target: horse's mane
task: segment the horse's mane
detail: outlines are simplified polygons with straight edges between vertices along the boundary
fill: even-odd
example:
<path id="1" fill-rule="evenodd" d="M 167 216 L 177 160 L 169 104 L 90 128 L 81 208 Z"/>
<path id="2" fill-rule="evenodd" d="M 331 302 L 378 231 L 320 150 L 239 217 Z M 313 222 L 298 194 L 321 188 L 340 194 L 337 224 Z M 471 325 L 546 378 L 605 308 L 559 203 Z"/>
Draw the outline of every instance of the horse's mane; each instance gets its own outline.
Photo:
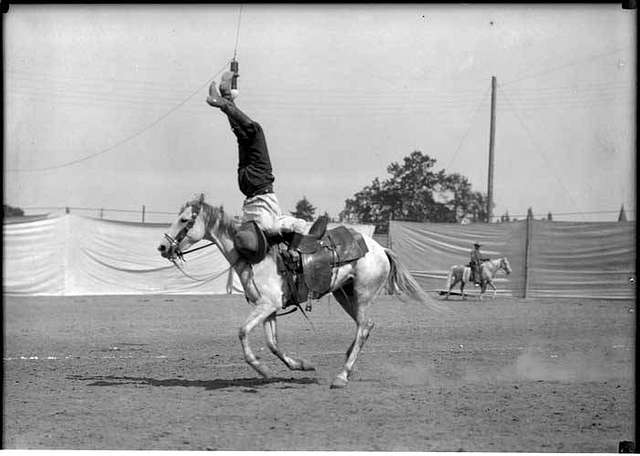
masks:
<path id="1" fill-rule="evenodd" d="M 222 205 L 218 206 L 213 206 L 198 198 L 188 202 L 182 207 L 181 211 L 185 209 L 188 206 L 200 206 L 202 212 L 206 223 L 206 230 L 210 230 L 217 220 L 218 224 L 217 232 L 226 234 L 233 239 L 237 231 L 239 224 L 236 220 L 227 214 L 225 212 Z"/>
<path id="2" fill-rule="evenodd" d="M 233 238 L 237 231 L 239 224 L 235 219 L 225 213 L 222 205 L 217 207 L 214 207 L 204 202 L 203 201 L 202 207 L 207 223 L 207 230 L 215 223 L 215 219 L 219 221 L 218 228 L 218 233 L 226 233 L 229 237 Z"/>

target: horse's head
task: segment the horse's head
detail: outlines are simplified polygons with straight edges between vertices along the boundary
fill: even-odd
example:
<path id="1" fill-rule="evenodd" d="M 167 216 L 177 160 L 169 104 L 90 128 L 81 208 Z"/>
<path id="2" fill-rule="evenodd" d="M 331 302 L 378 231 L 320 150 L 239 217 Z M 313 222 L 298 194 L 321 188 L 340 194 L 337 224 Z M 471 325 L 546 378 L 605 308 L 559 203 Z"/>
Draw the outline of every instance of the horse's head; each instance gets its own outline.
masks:
<path id="1" fill-rule="evenodd" d="M 180 211 L 178 219 L 171 225 L 161 241 L 157 249 L 163 257 L 173 261 L 177 257 L 181 257 L 183 251 L 204 238 L 206 231 L 205 222 L 203 216 L 204 195 L 202 193 L 199 198 L 186 203 Z"/>
<path id="2" fill-rule="evenodd" d="M 512 271 L 510 264 L 507 258 L 506 257 L 502 257 L 504 258 L 501 258 L 500 267 L 507 273 L 505 274 L 510 274 Z"/>

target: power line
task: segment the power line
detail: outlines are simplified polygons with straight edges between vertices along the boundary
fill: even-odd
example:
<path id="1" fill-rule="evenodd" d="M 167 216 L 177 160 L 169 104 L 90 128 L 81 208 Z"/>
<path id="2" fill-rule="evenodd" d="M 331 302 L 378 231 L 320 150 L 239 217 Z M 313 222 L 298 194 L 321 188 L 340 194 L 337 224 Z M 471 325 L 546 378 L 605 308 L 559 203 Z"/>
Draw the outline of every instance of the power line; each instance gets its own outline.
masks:
<path id="1" fill-rule="evenodd" d="M 414 112 L 426 111 L 430 112 L 471 108 L 470 104 L 475 101 L 468 98 L 432 101 L 428 99 L 414 97 L 406 102 L 396 98 L 391 103 L 369 100 L 324 100 L 321 104 L 309 102 L 306 111 L 311 114 L 319 114 L 328 113 L 333 116 L 338 108 L 357 108 L 366 109 L 368 114 L 384 114 L 391 115 L 400 114 L 410 108 Z M 8 93 L 9 100 L 14 97 L 40 98 L 56 96 L 56 104 L 64 104 L 87 107 L 87 98 L 91 96 L 91 107 L 97 108 L 99 104 L 106 106 L 111 105 L 115 108 L 123 105 L 135 109 L 146 109 L 150 106 L 162 108 L 177 101 L 175 97 L 162 96 L 151 99 L 142 97 L 138 94 L 128 95 L 113 93 L 108 95 L 94 92 L 77 91 L 73 93 L 61 92 L 55 88 L 46 90 L 39 87 L 35 89 L 19 90 Z M 597 98 L 588 98 L 579 94 L 561 94 L 553 96 L 514 96 L 513 98 L 523 109 L 544 109 L 549 107 L 572 108 L 592 108 L 608 104 L 613 108 L 621 108 L 627 105 L 623 103 L 611 103 L 626 97 L 626 94 L 617 89 L 613 91 L 601 91 Z M 251 98 L 253 104 L 267 110 L 277 112 L 288 111 L 298 107 L 301 103 L 288 102 L 272 98 L 257 96 Z M 183 111 L 200 112 L 200 106 L 192 105 L 185 105 Z M 406 103 L 412 103 L 411 107 Z"/>
<path id="2" fill-rule="evenodd" d="M 54 75 L 49 73 L 35 72 L 17 69 L 8 69 L 6 72 L 7 80 L 26 81 L 40 82 L 45 81 L 60 85 L 64 84 L 76 86 L 80 85 L 91 86 L 97 86 L 101 88 L 108 84 L 116 83 L 122 85 L 129 86 L 135 90 L 147 90 L 156 92 L 160 89 L 172 89 L 173 85 L 166 82 L 150 80 L 150 79 L 141 80 L 129 79 L 99 78 L 90 78 L 86 76 Z"/>
<path id="3" fill-rule="evenodd" d="M 481 98 L 473 112 L 473 113 L 469 121 L 469 125 L 466 131 L 462 137 L 460 141 L 448 163 L 445 169 L 449 169 L 449 168 L 457 156 L 463 144 L 471 130 L 473 126 L 473 121 L 478 112 L 480 107 L 486 98 L 486 97 L 490 89 L 486 89 L 485 92 Z"/>
<path id="4" fill-rule="evenodd" d="M 612 55 L 624 50 L 628 50 L 630 48 L 628 46 L 624 47 L 618 48 L 597 54 L 592 55 L 581 59 L 570 62 L 557 66 L 549 68 L 545 70 L 528 75 L 502 83 L 503 86 L 513 84 L 524 80 L 537 78 L 539 76 L 543 75 L 560 70 L 565 68 L 594 60 Z"/>
<path id="5" fill-rule="evenodd" d="M 156 104 L 160 99 L 172 103 L 176 101 L 176 97 L 167 95 L 175 90 L 170 87 L 166 90 L 158 90 L 154 88 L 134 86 L 117 87 L 118 93 L 113 90 L 104 92 L 105 84 L 116 88 L 114 84 L 122 84 L 123 80 L 111 81 L 99 81 L 95 83 L 83 84 L 84 80 L 71 83 L 44 83 L 40 80 L 27 80 L 20 82 L 8 80 L 9 96 L 26 93 L 31 94 L 56 95 L 60 97 L 76 97 L 80 94 L 91 95 L 94 100 L 127 103 L 149 103 Z M 316 109 L 322 106 L 326 109 L 333 109 L 335 105 L 358 104 L 369 106 L 371 101 L 380 104 L 381 99 L 388 106 L 397 105 L 398 99 L 404 97 L 410 102 L 426 102 L 453 106 L 462 104 L 471 97 L 463 89 L 449 92 L 415 89 L 393 93 L 387 92 L 373 93 L 369 90 L 361 92 L 351 89 L 335 89 L 327 90 L 306 88 L 297 90 L 300 95 L 311 94 L 322 99 L 322 104 L 313 104 Z M 601 81 L 579 86 L 568 86 L 521 89 L 512 93 L 519 103 L 555 103 L 568 101 L 582 103 L 585 95 L 596 94 L 601 98 L 624 94 L 625 89 L 633 89 L 631 81 L 615 82 Z M 300 105 L 268 93 L 258 93 L 251 99 L 261 103 L 272 104 L 285 109 Z M 153 99 L 145 98 L 145 92 L 153 91 Z M 140 84 L 139 80 L 133 84 Z M 36 83 L 36 87 L 29 85 Z M 293 92 L 289 87 L 288 92 Z"/>
<path id="6" fill-rule="evenodd" d="M 165 113 L 146 126 L 134 133 L 126 137 L 112 145 L 106 148 L 89 155 L 58 165 L 40 168 L 20 169 L 6 169 L 6 171 L 13 172 L 29 172 L 46 171 L 63 168 L 69 166 L 85 161 L 111 151 L 137 137 L 149 130 L 185 104 L 188 101 L 204 88 L 209 86 L 209 84 L 226 68 L 226 64 L 222 69 L 218 71 L 215 75 L 208 79 L 206 83 L 196 89 L 184 99 Z"/>
<path id="7" fill-rule="evenodd" d="M 542 158 L 554 177 L 560 185 L 564 190 L 566 194 L 574 205 L 574 206 L 578 206 L 577 205 L 567 188 L 564 185 L 561 179 L 555 174 L 554 169 L 549 162 L 545 154 L 543 153 L 541 148 L 535 148 Z M 513 112 L 530 139 L 532 144 L 536 144 L 537 143 L 529 129 L 526 125 L 511 101 L 504 91 L 504 87 L 500 87 L 501 92 L 503 96 L 512 107 L 514 107 Z"/>

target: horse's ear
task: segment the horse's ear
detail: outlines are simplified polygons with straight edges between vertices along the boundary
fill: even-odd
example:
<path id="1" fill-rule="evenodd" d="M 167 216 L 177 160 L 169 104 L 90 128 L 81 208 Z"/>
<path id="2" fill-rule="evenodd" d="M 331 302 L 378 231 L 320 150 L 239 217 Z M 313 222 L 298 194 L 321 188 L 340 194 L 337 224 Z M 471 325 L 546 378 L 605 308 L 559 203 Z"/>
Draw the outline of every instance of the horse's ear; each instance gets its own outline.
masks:
<path id="1" fill-rule="evenodd" d="M 205 198 L 204 193 L 201 193 L 199 196 L 198 202 L 201 204 L 203 203 Z"/>

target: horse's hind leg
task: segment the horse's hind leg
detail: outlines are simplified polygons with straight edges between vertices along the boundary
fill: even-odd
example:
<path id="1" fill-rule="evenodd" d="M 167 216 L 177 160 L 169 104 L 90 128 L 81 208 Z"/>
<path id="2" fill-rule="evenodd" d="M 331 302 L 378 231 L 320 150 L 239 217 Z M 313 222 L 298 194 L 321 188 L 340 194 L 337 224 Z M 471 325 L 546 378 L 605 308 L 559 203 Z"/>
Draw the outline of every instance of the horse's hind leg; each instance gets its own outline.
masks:
<path id="1" fill-rule="evenodd" d="M 459 281 L 454 281 L 450 286 L 447 292 L 445 299 L 449 300 L 450 293 L 451 291 L 458 282 Z"/>
<path id="2" fill-rule="evenodd" d="M 303 359 L 296 359 L 289 356 L 282 352 L 278 346 L 277 339 L 277 326 L 276 315 L 272 314 L 265 319 L 264 324 L 267 345 L 271 352 L 277 356 L 290 370 L 302 370 L 306 371 L 315 370 L 315 368 L 307 361 Z"/>
<path id="3" fill-rule="evenodd" d="M 372 319 L 366 319 L 365 311 L 366 303 L 363 307 L 362 302 L 369 303 L 372 297 L 367 300 L 361 301 L 355 294 L 351 284 L 333 292 L 336 299 L 345 310 L 354 320 L 356 324 L 356 334 L 354 339 L 346 353 L 346 359 L 342 371 L 337 375 L 330 388 L 342 388 L 346 386 L 358 356 L 371 331 L 375 325 Z"/>

